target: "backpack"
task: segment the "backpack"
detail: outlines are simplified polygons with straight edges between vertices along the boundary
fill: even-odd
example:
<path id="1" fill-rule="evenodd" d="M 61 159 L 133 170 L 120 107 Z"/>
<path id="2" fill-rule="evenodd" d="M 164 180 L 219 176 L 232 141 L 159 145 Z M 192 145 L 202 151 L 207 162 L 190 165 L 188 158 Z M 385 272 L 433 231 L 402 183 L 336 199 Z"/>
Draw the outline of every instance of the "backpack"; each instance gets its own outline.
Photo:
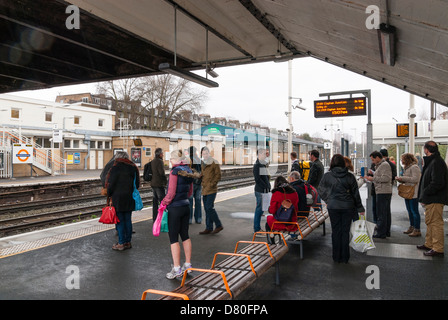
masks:
<path id="1" fill-rule="evenodd" d="M 395 179 L 395 178 L 397 175 L 397 166 L 388 159 L 385 161 L 387 161 L 391 168 L 392 174 L 392 184 L 394 183 Z"/>
<path id="2" fill-rule="evenodd" d="M 300 170 L 301 178 L 306 181 L 306 179 L 307 181 L 309 176 L 311 165 L 309 161 L 308 161 L 301 160 L 300 165 Z"/>
<path id="3" fill-rule="evenodd" d="M 304 185 L 306 197 L 306 204 L 308 207 L 312 207 L 316 206 L 317 202 L 318 194 L 317 190 L 312 185 L 307 182 L 304 182 Z"/>
<path id="4" fill-rule="evenodd" d="M 277 210 L 277 211 L 274 216 L 275 220 L 282 222 L 291 222 L 295 209 L 293 204 L 292 203 L 289 199 L 286 199 L 286 195 L 285 193 L 285 198 L 282 202 L 280 207 Z"/>
<path id="5" fill-rule="evenodd" d="M 152 169 L 151 165 L 152 161 L 150 161 L 144 166 L 144 170 L 143 179 L 146 181 L 151 181 L 152 179 Z"/>

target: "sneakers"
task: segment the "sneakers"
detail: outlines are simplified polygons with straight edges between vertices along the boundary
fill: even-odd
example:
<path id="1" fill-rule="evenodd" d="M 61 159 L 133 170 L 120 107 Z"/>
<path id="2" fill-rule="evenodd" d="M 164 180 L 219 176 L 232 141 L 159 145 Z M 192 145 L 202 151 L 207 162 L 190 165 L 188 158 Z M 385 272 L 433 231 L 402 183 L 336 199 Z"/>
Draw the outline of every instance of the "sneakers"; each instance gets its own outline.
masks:
<path id="1" fill-rule="evenodd" d="M 182 277 L 185 271 L 187 271 L 187 274 L 191 273 L 193 271 L 189 270 L 188 271 L 186 270 L 192 267 L 191 263 L 184 263 L 184 264 L 181 268 L 180 266 L 176 267 L 172 266 L 172 268 L 170 272 L 166 274 L 166 278 L 171 280 Z"/>
<path id="2" fill-rule="evenodd" d="M 182 271 L 183 274 L 187 269 L 192 268 L 192 267 L 191 263 L 184 263 L 184 264 L 181 269 Z M 189 270 L 188 269 L 187 274 L 189 274 L 193 271 L 191 270 Z"/>
<path id="3" fill-rule="evenodd" d="M 172 267 L 172 268 L 170 272 L 166 274 L 166 278 L 171 280 L 177 278 L 181 277 L 183 274 L 183 272 L 180 266 L 176 267 Z"/>

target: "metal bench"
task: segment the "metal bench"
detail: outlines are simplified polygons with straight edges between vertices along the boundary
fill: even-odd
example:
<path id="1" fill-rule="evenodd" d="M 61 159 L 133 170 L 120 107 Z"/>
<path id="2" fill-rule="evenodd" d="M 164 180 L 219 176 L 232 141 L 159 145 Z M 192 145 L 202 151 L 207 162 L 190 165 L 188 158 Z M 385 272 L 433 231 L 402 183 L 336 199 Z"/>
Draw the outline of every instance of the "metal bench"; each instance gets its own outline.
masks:
<path id="1" fill-rule="evenodd" d="M 288 243 L 293 244 L 299 244 L 300 248 L 300 259 L 303 259 L 303 240 L 312 232 L 316 229 L 321 226 L 323 227 L 323 235 L 326 236 L 326 227 L 325 222 L 329 215 L 327 210 L 325 204 L 317 204 L 317 206 L 311 208 L 308 216 L 300 216 L 300 210 L 298 213 L 298 222 L 282 222 L 276 221 L 272 226 L 272 231 L 279 232 L 283 233 L 285 238 Z M 290 231 L 286 230 L 282 230 L 276 229 L 276 225 L 290 225 Z M 269 234 L 268 237 L 268 242 L 275 243 L 275 240 L 269 239 L 273 235 Z"/>
<path id="2" fill-rule="evenodd" d="M 260 242 L 254 241 L 257 233 L 254 234 L 252 241 L 239 241 L 236 245 L 234 252 L 232 253 L 219 252 L 215 254 L 212 265 L 210 269 L 203 269 L 191 268 L 187 270 L 199 272 L 201 273 L 186 283 L 187 272 L 184 273 L 180 287 L 171 292 L 150 289 L 145 291 L 142 295 L 142 300 L 146 300 L 147 294 L 154 294 L 163 296 L 159 300 L 228 300 L 233 299 L 242 292 L 274 265 L 276 269 L 276 284 L 279 284 L 279 271 L 278 262 L 288 251 L 288 246 L 283 234 L 279 232 L 274 232 L 283 240 L 276 244 L 269 244 L 265 242 Z M 219 257 L 227 257 L 218 264 L 217 262 Z"/>

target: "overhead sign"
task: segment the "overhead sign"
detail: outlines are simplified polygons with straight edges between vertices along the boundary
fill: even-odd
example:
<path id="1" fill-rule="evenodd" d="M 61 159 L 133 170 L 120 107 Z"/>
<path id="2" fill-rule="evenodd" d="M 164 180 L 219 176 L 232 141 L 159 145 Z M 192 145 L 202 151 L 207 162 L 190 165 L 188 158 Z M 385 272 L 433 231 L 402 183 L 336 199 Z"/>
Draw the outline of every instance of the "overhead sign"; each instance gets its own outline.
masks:
<path id="1" fill-rule="evenodd" d="M 397 137 L 409 137 L 409 123 L 405 124 L 398 124 L 396 125 L 396 129 Z M 415 137 L 417 137 L 417 123 L 415 123 L 414 134 Z"/>
<path id="2" fill-rule="evenodd" d="M 365 96 L 364 97 L 356 98 L 338 99 L 315 101 L 314 104 L 314 114 L 315 118 L 339 117 L 350 116 L 363 116 L 367 115 L 366 100 Z"/>
<path id="3" fill-rule="evenodd" d="M 13 164 L 32 164 L 33 162 L 33 146 L 31 145 L 14 144 L 13 147 Z"/>

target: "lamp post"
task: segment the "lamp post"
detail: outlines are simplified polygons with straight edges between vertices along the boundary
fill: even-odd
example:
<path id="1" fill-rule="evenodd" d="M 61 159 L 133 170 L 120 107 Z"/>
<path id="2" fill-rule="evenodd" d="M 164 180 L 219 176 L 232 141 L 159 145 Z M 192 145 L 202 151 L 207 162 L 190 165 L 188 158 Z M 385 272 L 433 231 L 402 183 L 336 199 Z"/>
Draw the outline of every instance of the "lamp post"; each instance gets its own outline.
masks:
<path id="1" fill-rule="evenodd" d="M 301 98 L 296 98 L 292 97 L 292 60 L 289 60 L 288 63 L 288 112 L 286 112 L 286 113 L 288 117 L 288 148 L 288 176 L 291 171 L 292 162 L 291 159 L 290 155 L 292 151 L 292 136 L 293 132 L 292 115 L 292 109 L 300 109 L 305 111 L 306 107 L 301 106 L 302 100 Z M 299 100 L 299 104 L 297 106 L 293 106 L 292 101 L 292 100 Z"/>

